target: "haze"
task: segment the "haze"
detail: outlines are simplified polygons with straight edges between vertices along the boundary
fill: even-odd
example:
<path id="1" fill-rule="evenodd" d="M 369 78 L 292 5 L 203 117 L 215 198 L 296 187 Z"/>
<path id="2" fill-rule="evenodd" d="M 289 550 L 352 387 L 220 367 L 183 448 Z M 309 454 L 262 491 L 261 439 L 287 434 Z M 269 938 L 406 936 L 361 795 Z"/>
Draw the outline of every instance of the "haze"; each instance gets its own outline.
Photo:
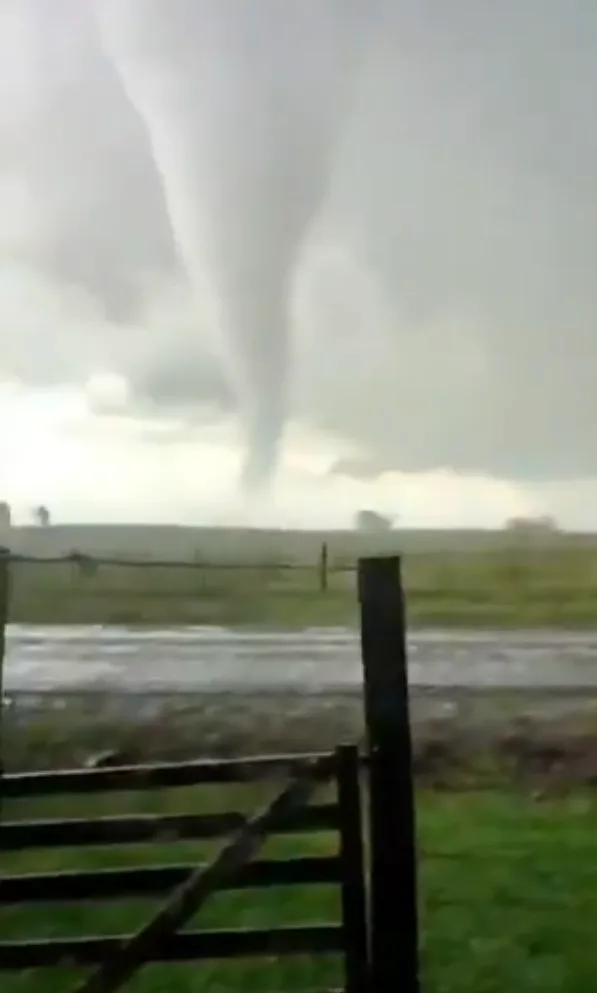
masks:
<path id="1" fill-rule="evenodd" d="M 128 383 L 119 403 L 147 441 L 156 419 L 193 437 L 220 424 L 219 444 L 236 460 L 235 417 L 239 412 L 250 434 L 265 434 L 266 462 L 278 458 L 278 422 L 291 422 L 286 461 L 311 446 L 308 475 L 326 474 L 345 450 L 374 461 L 382 481 L 357 484 L 342 477 L 324 492 L 337 508 L 366 497 L 403 508 L 414 485 L 420 497 L 411 510 L 418 523 L 435 501 L 445 509 L 446 478 L 460 482 L 446 517 L 459 523 L 477 501 L 490 519 L 519 510 L 554 509 L 576 525 L 597 525 L 592 508 L 597 456 L 592 429 L 597 420 L 594 252 L 597 214 L 597 142 L 593 108 L 597 92 L 597 10 L 579 0 L 444 1 L 330 0 L 311 5 L 254 0 L 237 26 L 240 50 L 282 72 L 303 116 L 330 127 L 329 143 L 317 134 L 325 161 L 323 180 L 297 213 L 288 210 L 305 147 L 292 146 L 289 186 L 266 195 L 260 182 L 258 203 L 215 203 L 216 162 L 197 141 L 196 115 L 215 123 L 231 91 L 204 83 L 218 76 L 205 41 L 196 59 L 197 16 L 217 31 L 236 5 L 199 0 L 145 0 L 145 10 L 162 18 L 167 8 L 170 33 L 160 44 L 161 66 L 178 75 L 178 113 L 157 136 L 140 114 L 142 99 L 98 42 L 84 5 L 68 0 L 6 0 L 1 10 L 1 86 L 0 341 L 4 376 L 25 385 L 14 415 L 22 418 L 25 393 L 39 405 L 48 385 L 69 397 L 100 372 L 115 373 Z M 295 225 L 291 281 L 284 291 L 293 330 L 291 349 L 255 316 L 243 349 L 231 350 L 233 317 L 222 313 L 222 288 L 193 247 L 211 245 L 220 220 L 231 218 L 255 244 L 255 286 L 269 287 L 282 235 Z M 228 158 L 259 164 L 259 130 L 250 114 L 228 138 Z M 168 155 L 185 174 L 174 204 L 162 169 Z M 267 321 L 283 328 L 288 318 L 277 298 Z M 340 38 L 341 61 L 351 55 L 346 75 L 332 72 Z M 41 457 L 31 431 L 30 447 L 19 451 L 28 461 Z M 294 132 L 281 130 L 279 147 L 287 151 Z M 154 454 L 158 468 L 170 443 L 162 440 Z M 219 484 L 234 487 L 232 463 Z M 15 493 L 36 499 L 14 476 Z M 214 228 L 188 229 L 207 215 Z M 112 436 L 123 428 L 110 420 Z"/>

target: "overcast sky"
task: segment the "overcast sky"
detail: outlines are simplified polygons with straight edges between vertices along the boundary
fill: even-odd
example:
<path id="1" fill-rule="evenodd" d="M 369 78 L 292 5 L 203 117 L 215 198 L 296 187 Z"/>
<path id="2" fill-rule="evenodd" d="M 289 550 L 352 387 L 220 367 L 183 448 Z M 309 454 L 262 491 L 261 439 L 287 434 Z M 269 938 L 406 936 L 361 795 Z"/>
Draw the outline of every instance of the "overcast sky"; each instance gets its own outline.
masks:
<path id="1" fill-rule="evenodd" d="M 380 17 L 324 203 L 297 281 L 294 304 L 295 347 L 292 369 L 291 430 L 278 488 L 277 517 L 345 519 L 363 503 L 397 511 L 410 523 L 493 523 L 513 513 L 553 511 L 573 526 L 597 526 L 597 389 L 597 281 L 593 272 L 597 246 L 597 7 L 586 0 L 406 0 L 361 0 Z M 214 347 L 211 299 L 192 296 L 178 263 L 148 139 L 81 23 L 73 19 L 73 0 L 52 2 L 53 38 L 37 89 L 19 13 L 27 4 L 16 0 L 1 9 L 6 21 L 0 33 L 0 345 L 3 376 L 24 386 L 5 390 L 0 433 L 3 489 L 22 508 L 44 499 L 64 517 L 189 519 L 233 507 L 234 476 L 240 453 L 232 393 Z M 389 470 L 381 480 L 367 483 L 325 477 L 326 469 L 344 450 L 374 455 Z M 90 411 L 83 385 L 108 372 L 126 380 L 118 419 Z M 55 260 L 45 245 L 49 202 L 65 233 Z M 313 101 L 317 81 L 312 79 L 303 99 Z"/>
<path id="2" fill-rule="evenodd" d="M 238 426 L 232 420 L 201 418 L 196 428 L 185 418 L 151 416 L 131 417 L 127 412 L 122 384 L 110 376 L 97 376 L 84 391 L 73 388 L 34 391 L 7 384 L 0 392 L 0 458 L 3 469 L 3 496 L 11 501 L 17 522 L 27 523 L 35 506 L 42 502 L 51 508 L 55 522 L 96 520 L 188 523 L 238 523 L 295 527 L 352 526 L 355 511 L 368 506 L 395 516 L 405 526 L 499 526 L 506 517 L 542 511 L 543 503 L 514 485 L 490 479 L 462 476 L 446 470 L 420 474 L 388 473 L 373 481 L 358 481 L 328 472 L 336 457 L 352 450 L 340 439 L 292 425 L 273 498 L 252 508 L 234 495 L 239 455 Z M 568 519 L 582 527 L 588 523 L 577 513 Z M 93 412 L 103 407 L 103 417 Z"/>

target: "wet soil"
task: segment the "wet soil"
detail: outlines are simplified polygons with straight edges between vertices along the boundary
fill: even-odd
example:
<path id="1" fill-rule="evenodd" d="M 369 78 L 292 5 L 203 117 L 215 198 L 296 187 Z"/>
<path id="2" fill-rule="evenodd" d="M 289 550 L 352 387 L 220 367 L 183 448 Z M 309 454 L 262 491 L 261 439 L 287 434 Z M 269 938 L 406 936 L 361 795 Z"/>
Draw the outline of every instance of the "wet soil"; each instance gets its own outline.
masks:
<path id="1" fill-rule="evenodd" d="M 306 713 L 303 707 L 293 708 L 291 699 L 281 697 L 247 706 L 247 700 L 221 700 L 219 708 L 211 701 L 173 704 L 130 721 L 109 706 L 98 706 L 98 700 L 28 715 L 7 713 L 4 732 L 5 769 L 9 771 L 177 760 L 205 757 L 234 757 L 267 753 L 293 753 L 330 749 L 339 744 L 356 741 L 366 749 L 362 712 L 352 698 L 336 699 Z M 414 774 L 418 783 L 438 789 L 468 789 L 507 783 L 542 796 L 580 787 L 597 788 L 597 709 L 587 706 L 558 715 L 542 712 L 492 711 L 487 705 L 433 716 L 413 707 L 412 733 Z"/>

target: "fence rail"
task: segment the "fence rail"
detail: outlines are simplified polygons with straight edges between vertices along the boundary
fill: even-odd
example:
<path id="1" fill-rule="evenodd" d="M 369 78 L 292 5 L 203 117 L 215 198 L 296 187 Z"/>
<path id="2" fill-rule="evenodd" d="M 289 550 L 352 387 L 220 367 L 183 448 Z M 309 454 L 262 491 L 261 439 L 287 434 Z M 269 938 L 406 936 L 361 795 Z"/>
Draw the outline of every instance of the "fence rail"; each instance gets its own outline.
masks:
<path id="1" fill-rule="evenodd" d="M 240 812 L 228 812 L 223 814 L 199 814 L 118 816 L 90 819 L 49 820 L 34 822 L 11 821 L 5 822 L 0 832 L 1 847 L 6 851 L 18 851 L 29 848 L 85 847 L 110 844 L 148 844 L 161 837 L 173 840 L 209 840 L 236 829 L 244 821 Z M 291 822 L 281 824 L 276 833 L 292 833 L 297 830 L 303 833 L 337 829 L 337 809 L 331 804 L 322 804 L 302 809 Z"/>
<path id="2" fill-rule="evenodd" d="M 173 763 L 144 764 L 109 768 L 81 769 L 10 774 L 5 776 L 3 789 L 5 797 L 20 798 L 66 793 L 70 794 L 93 793 L 118 790 L 145 790 L 155 788 L 185 787 L 200 784 L 228 784 L 267 778 L 282 771 L 291 775 L 313 762 L 312 777 L 323 782 L 329 779 L 333 768 L 332 758 L 330 770 L 323 764 L 319 764 L 322 753 L 299 755 L 257 756 L 238 759 L 218 760 L 214 759 Z"/>
<path id="3" fill-rule="evenodd" d="M 0 894 L 0 905 L 10 906 L 40 902 L 60 903 L 78 901 L 126 900 L 132 897 L 158 896 L 181 884 L 195 867 L 189 863 L 174 865 L 161 865 L 127 869 L 103 869 L 88 871 L 33 873 L 8 876 L 3 879 Z M 239 889 L 274 886 L 292 886 L 307 884 L 339 883 L 341 879 L 340 863 L 336 856 L 306 856 L 298 858 L 262 860 L 245 865 L 233 879 L 222 883 L 222 889 Z M 298 826 L 294 822 L 291 830 L 296 831 Z M 237 830 L 243 825 L 239 820 Z"/>

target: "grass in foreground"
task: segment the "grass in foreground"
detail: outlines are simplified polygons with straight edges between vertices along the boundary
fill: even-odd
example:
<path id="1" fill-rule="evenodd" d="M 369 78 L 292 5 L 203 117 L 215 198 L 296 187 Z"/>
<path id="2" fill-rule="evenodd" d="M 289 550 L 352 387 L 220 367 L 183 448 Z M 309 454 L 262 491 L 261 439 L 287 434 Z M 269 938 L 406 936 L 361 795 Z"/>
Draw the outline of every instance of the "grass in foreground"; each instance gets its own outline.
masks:
<path id="1" fill-rule="evenodd" d="M 275 627 L 298 627 L 312 625 L 355 625 L 358 616 L 354 571 L 337 562 L 331 562 L 325 591 L 317 564 L 288 569 L 273 565 L 236 568 L 214 568 L 199 562 L 196 568 L 94 566 L 71 564 L 46 566 L 19 564 L 12 567 L 11 621 L 48 624 L 95 623 L 161 625 L 171 626 L 185 624 L 264 625 Z M 552 626 L 571 627 L 597 626 L 597 548 L 568 547 L 563 543 L 547 549 L 505 547 L 494 552 L 426 553 L 405 555 L 404 572 L 410 622 L 415 626 L 514 627 Z"/>
<path id="2" fill-rule="evenodd" d="M 419 797 L 420 872 L 423 976 L 426 993 L 562 993 L 586 993 L 594 988 L 597 969 L 597 947 L 594 936 L 597 913 L 597 802 L 583 794 L 539 803 L 529 798 L 502 791 L 476 794 L 423 793 Z M 264 961 L 148 967 L 127 987 L 133 993 L 210 993 L 227 989 L 242 991 L 325 989 L 340 983 L 338 963 L 328 959 L 271 959 Z M 251 926 L 264 927 L 338 919 L 338 897 L 334 888 L 290 887 L 219 895 L 205 909 L 195 926 L 218 927 Z M 111 903 L 95 906 L 5 908 L 0 914 L 0 937 L 8 938 L 128 931 L 143 922 L 151 903 Z M 4 859 L 2 871 L 12 872 L 201 860 L 206 856 L 206 846 L 166 843 L 150 848 L 24 853 Z M 50 972 L 2 977 L 5 993 L 57 993 L 72 984 L 76 974 L 67 968 Z M 267 853 L 274 856 L 328 851 L 334 843 L 332 835 L 273 840 Z M 72 801 L 67 809 L 56 800 L 42 811 L 37 803 L 35 814 L 76 815 L 84 806 L 87 813 L 114 812 L 114 801 Z M 172 792 L 144 801 L 141 796 L 120 797 L 121 810 L 182 807 Z M 208 787 L 201 791 L 200 809 L 228 807 L 229 801 L 218 788 Z M 11 803 L 5 808 L 4 817 L 28 816 L 27 805 Z M 396 897 L 396 936 L 399 941 L 399 903 Z"/>

